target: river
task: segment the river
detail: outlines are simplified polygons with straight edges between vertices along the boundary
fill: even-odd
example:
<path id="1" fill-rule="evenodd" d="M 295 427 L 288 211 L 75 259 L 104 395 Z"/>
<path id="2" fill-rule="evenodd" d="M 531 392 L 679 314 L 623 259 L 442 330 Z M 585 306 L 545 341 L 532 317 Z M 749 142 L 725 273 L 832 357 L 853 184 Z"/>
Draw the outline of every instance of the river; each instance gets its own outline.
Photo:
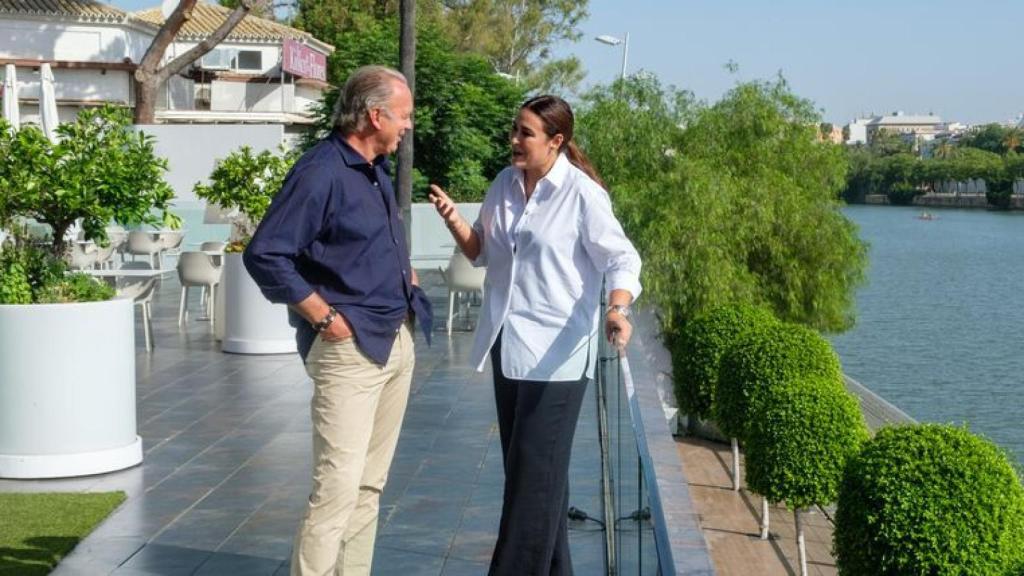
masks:
<path id="1" fill-rule="evenodd" d="M 920 421 L 967 424 L 973 432 L 981 433 L 1009 451 L 1020 462 L 1024 462 L 1024 294 L 1024 212 L 1002 213 L 983 210 L 930 210 L 934 220 L 920 220 L 921 208 L 858 205 L 845 208 L 846 215 L 859 225 L 861 237 L 871 245 L 868 281 L 857 293 L 857 324 L 848 332 L 831 337 L 846 373 Z"/>

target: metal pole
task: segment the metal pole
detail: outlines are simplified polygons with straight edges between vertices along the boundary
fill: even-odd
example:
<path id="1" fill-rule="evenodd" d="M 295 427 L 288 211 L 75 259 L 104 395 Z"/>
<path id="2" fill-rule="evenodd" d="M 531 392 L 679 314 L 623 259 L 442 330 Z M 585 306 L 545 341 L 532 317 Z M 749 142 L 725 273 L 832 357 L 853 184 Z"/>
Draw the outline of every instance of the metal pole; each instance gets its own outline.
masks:
<path id="1" fill-rule="evenodd" d="M 626 75 L 628 52 L 629 33 L 626 31 L 624 38 L 623 47 L 624 45 L 623 52 L 622 66 L 621 70 L 620 79 L 624 80 Z"/>
<path id="2" fill-rule="evenodd" d="M 410 91 L 415 95 L 415 45 L 416 41 L 415 22 L 415 0 L 400 0 L 400 68 L 407 80 Z M 403 137 L 398 149 L 398 155 L 397 179 L 399 208 L 404 212 L 408 212 L 411 206 L 413 157 L 414 159 L 413 131 L 409 130 Z M 403 218 L 408 227 L 409 217 Z"/>

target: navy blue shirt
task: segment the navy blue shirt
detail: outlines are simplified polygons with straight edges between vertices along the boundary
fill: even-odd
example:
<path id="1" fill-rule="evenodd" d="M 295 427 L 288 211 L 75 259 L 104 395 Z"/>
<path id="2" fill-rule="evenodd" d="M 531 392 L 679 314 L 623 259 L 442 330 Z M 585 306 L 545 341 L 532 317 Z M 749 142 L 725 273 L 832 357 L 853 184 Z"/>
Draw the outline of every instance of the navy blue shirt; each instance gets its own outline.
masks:
<path id="1" fill-rule="evenodd" d="M 402 220 L 389 173 L 389 163 L 383 155 L 370 162 L 352 148 L 336 131 L 305 153 L 291 169 L 244 253 L 245 266 L 266 297 L 274 303 L 296 304 L 315 292 L 347 318 L 359 348 L 378 365 L 386 364 L 398 330 L 411 311 L 430 342 L 432 307 L 421 289 L 411 284 L 412 273 Z M 300 351 L 304 358 L 316 334 L 305 321 L 293 322 L 299 332 Z"/>

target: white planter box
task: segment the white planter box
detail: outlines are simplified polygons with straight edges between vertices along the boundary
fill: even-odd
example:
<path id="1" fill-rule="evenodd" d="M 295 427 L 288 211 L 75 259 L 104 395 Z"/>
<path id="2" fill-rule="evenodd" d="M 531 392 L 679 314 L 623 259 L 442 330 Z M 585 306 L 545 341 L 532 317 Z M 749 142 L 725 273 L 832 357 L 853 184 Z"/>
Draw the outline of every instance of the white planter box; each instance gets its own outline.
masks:
<path id="1" fill-rule="evenodd" d="M 0 305 L 0 478 L 49 478 L 91 475 L 127 468 L 142 462 L 142 444 L 136 429 L 135 357 L 133 301 L 129 299 L 115 299 L 111 301 L 67 304 Z"/>
<path id="2" fill-rule="evenodd" d="M 245 268 L 240 253 L 225 253 L 222 276 L 218 291 L 223 291 L 224 305 L 224 331 L 221 349 L 225 352 L 243 354 L 270 354 L 297 353 L 295 329 L 289 325 L 286 305 L 272 304 L 263 295 Z"/>

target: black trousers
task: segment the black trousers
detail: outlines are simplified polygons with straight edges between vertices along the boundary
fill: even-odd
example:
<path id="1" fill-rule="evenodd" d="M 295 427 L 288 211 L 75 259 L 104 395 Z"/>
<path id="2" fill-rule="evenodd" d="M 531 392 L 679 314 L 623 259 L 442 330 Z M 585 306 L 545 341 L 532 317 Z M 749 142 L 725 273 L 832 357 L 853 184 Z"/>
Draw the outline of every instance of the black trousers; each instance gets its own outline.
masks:
<path id="1" fill-rule="evenodd" d="M 577 381 L 551 382 L 506 379 L 501 373 L 500 336 L 491 351 L 494 386 L 505 473 L 503 505 L 498 538 L 490 566 L 489 576 L 573 576 L 569 549 L 567 517 L 569 487 L 568 474 L 573 438 L 587 384 L 586 376 Z"/>

